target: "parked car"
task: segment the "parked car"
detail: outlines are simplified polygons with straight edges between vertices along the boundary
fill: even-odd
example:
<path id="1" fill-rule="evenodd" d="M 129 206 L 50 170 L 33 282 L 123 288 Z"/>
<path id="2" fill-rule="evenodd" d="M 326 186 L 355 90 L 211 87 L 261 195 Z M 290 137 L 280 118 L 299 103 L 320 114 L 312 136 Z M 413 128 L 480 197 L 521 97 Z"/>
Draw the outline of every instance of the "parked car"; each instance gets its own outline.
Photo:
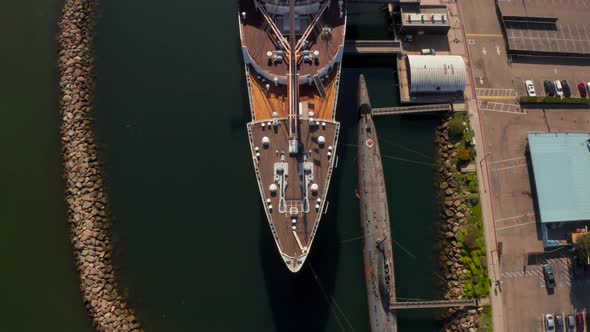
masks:
<path id="1" fill-rule="evenodd" d="M 556 93 L 557 96 L 562 97 L 564 96 L 564 94 L 561 83 L 559 80 L 555 80 L 554 83 L 554 85 Z"/>
<path id="2" fill-rule="evenodd" d="M 546 314 L 545 317 L 545 326 L 546 332 L 554 332 L 555 330 L 555 323 L 554 318 L 552 314 Z"/>
<path id="3" fill-rule="evenodd" d="M 571 97 L 571 90 L 570 88 L 567 80 L 562 80 L 561 83 L 563 91 L 564 96 L 567 97 Z"/>
<path id="4" fill-rule="evenodd" d="M 555 88 L 555 87 L 552 81 L 549 80 L 545 80 L 544 83 L 544 88 L 547 96 L 555 96 L 556 93 Z M 590 82 L 588 82 L 589 88 L 590 86 Z"/>
<path id="5" fill-rule="evenodd" d="M 556 314 L 555 316 L 555 320 L 556 330 L 559 331 L 563 331 L 564 329 L 564 319 L 562 315 L 560 314 Z"/>
<path id="6" fill-rule="evenodd" d="M 587 95 L 586 84 L 583 82 L 579 82 L 578 86 L 579 94 L 580 92 L 580 97 L 584 97 L 583 98 L 587 97 Z"/>
<path id="7" fill-rule="evenodd" d="M 527 91 L 528 96 L 532 96 L 532 97 L 536 96 L 536 93 L 534 85 L 532 81 L 530 80 L 526 80 L 525 83 L 526 93 Z"/>
<path id="8" fill-rule="evenodd" d="M 555 277 L 553 269 L 551 264 L 545 264 L 543 265 L 543 269 L 546 285 L 547 289 L 553 289 L 555 286 Z"/>
<path id="9" fill-rule="evenodd" d="M 585 326 L 584 319 L 584 314 L 581 312 L 577 312 L 576 315 L 576 327 L 577 331 L 584 331 L 584 324 Z"/>
<path id="10" fill-rule="evenodd" d="M 567 329 L 568 332 L 574 332 L 575 330 L 575 322 L 574 315 L 571 314 L 566 317 Z"/>

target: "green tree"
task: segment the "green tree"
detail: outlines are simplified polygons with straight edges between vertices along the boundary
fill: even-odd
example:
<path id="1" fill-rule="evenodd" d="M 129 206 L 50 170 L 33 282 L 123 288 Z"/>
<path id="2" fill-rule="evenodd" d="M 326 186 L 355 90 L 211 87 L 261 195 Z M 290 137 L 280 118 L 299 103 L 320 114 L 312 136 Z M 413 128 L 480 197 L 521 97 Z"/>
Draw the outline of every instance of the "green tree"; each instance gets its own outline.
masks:
<path id="1" fill-rule="evenodd" d="M 464 128 L 463 122 L 461 119 L 457 118 L 453 118 L 448 122 L 449 133 L 454 136 L 460 136 L 463 134 Z"/>

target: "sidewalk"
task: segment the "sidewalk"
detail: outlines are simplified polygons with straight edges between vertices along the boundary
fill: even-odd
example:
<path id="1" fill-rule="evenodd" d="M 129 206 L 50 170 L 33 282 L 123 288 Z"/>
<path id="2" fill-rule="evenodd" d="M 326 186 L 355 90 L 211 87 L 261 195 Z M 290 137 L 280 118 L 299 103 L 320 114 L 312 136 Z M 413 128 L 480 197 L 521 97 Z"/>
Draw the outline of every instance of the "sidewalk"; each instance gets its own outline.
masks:
<path id="1" fill-rule="evenodd" d="M 498 253 L 492 202 L 490 182 L 487 164 L 485 161 L 488 155 L 486 151 L 482 127 L 480 121 L 478 104 L 475 88 L 476 84 L 474 79 L 470 53 L 466 41 L 467 40 L 463 22 L 460 4 L 454 3 L 448 3 L 451 14 L 450 20 L 452 28 L 448 35 L 451 54 L 464 56 L 468 69 L 468 81 L 465 93 L 466 104 L 470 120 L 471 126 L 475 133 L 476 151 L 477 151 L 476 164 L 480 194 L 480 200 L 482 208 L 485 241 L 487 246 L 487 257 L 488 271 L 492 284 L 490 295 L 491 302 L 493 310 L 493 326 L 495 332 L 502 332 L 506 331 L 503 312 L 503 297 L 501 287 L 496 289 L 496 281 L 501 280 L 501 274 Z"/>

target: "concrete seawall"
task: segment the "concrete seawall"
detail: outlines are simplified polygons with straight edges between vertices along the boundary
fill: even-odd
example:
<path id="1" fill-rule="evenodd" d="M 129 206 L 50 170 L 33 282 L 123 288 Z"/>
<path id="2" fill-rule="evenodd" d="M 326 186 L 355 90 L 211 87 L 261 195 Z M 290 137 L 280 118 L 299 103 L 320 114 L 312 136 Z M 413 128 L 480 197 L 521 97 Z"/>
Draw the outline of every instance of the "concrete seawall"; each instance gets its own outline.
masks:
<path id="1" fill-rule="evenodd" d="M 58 37 L 59 51 L 58 69 L 60 96 L 62 160 L 68 222 L 70 223 L 71 237 L 76 265 L 80 275 L 80 287 L 85 305 L 98 332 L 128 331 L 139 332 L 141 328 L 132 309 L 128 308 L 127 303 L 119 291 L 116 276 L 113 270 L 108 197 L 105 193 L 101 165 L 97 158 L 95 138 L 93 127 L 93 102 L 95 89 L 93 36 L 95 20 L 96 2 L 91 0 L 65 0 L 64 7 L 59 23 L 59 33 Z"/>

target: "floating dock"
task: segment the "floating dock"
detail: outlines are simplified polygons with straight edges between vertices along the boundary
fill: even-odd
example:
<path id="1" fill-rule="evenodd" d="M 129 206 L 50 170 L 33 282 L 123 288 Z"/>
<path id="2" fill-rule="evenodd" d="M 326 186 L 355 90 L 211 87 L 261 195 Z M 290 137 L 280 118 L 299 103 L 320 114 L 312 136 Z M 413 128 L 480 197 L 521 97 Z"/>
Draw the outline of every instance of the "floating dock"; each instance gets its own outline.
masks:
<path id="1" fill-rule="evenodd" d="M 360 115 L 360 120 L 358 128 L 358 191 L 360 198 L 361 225 L 363 238 L 363 255 L 365 270 L 366 288 L 371 332 L 397 332 L 397 322 L 395 314 L 390 309 L 391 304 L 396 302 L 393 257 L 388 204 L 381 157 L 378 143 L 378 139 L 372 117 L 371 106 L 364 76 L 359 77 L 358 104 Z"/>

